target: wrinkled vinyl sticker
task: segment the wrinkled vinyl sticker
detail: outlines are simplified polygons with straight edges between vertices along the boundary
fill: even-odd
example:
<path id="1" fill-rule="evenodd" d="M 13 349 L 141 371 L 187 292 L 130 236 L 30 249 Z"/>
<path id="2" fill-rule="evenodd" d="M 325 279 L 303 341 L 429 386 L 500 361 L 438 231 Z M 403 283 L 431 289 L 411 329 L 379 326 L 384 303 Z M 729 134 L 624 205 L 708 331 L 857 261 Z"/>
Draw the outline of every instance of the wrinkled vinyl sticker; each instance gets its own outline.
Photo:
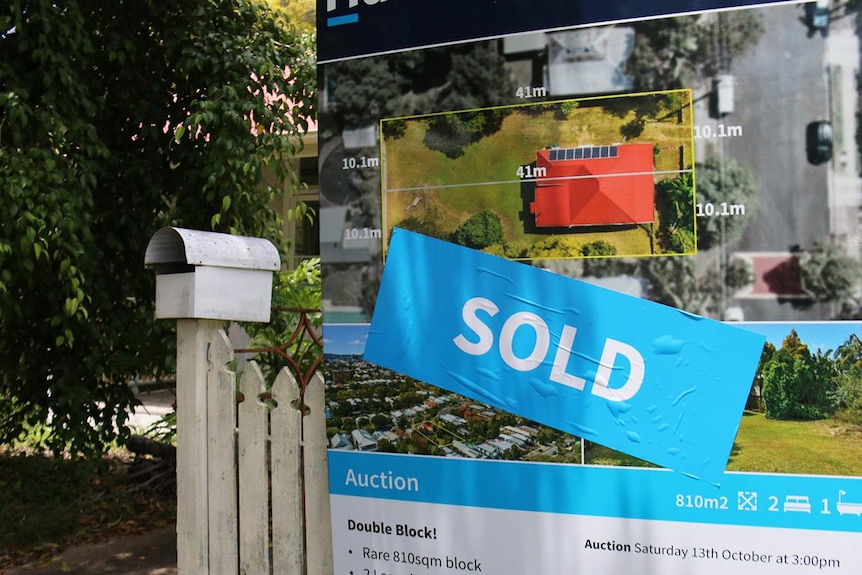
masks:
<path id="1" fill-rule="evenodd" d="M 658 304 L 410 232 L 394 231 L 365 351 L 366 360 L 536 422 L 562 430 L 656 464 L 717 484 L 721 479 L 766 338 L 755 333 Z"/>

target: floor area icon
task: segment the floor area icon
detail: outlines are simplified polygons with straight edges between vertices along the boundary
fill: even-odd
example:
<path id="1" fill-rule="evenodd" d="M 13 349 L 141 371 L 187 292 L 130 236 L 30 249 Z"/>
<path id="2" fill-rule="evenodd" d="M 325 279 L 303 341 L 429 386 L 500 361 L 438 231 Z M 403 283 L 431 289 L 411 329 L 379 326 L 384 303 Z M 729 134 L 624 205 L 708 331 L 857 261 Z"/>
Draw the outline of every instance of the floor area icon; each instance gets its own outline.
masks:
<path id="1" fill-rule="evenodd" d="M 757 511 L 757 500 L 758 496 L 757 492 L 749 491 L 738 491 L 737 508 L 741 511 Z"/>

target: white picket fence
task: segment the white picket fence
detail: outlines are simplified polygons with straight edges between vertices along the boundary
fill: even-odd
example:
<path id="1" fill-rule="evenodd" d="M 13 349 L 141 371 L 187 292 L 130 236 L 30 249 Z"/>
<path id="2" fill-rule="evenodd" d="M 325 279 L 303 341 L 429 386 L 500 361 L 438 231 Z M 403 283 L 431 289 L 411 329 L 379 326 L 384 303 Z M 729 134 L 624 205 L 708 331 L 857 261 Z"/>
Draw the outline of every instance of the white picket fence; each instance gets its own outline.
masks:
<path id="1" fill-rule="evenodd" d="M 232 347 L 219 322 L 208 320 L 179 320 L 178 325 L 178 349 L 196 349 L 195 358 L 178 354 L 177 420 L 178 494 L 178 564 L 179 574 L 248 575 L 333 575 L 328 487 L 323 379 L 318 372 L 309 383 L 302 398 L 295 377 L 286 369 L 279 374 L 269 392 L 260 370 L 254 362 L 249 362 L 237 387 L 236 375 L 229 367 L 235 358 Z"/>

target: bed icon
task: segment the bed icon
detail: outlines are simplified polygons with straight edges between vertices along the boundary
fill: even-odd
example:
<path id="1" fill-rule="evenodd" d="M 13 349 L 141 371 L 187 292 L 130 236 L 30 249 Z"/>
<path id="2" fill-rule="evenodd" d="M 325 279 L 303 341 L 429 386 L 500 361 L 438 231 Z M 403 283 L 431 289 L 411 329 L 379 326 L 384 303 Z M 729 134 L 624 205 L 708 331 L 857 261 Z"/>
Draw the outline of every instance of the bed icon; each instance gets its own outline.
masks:
<path id="1" fill-rule="evenodd" d="M 808 496 L 788 495 L 785 499 L 783 509 L 786 512 L 794 512 L 811 513 L 811 505 Z"/>

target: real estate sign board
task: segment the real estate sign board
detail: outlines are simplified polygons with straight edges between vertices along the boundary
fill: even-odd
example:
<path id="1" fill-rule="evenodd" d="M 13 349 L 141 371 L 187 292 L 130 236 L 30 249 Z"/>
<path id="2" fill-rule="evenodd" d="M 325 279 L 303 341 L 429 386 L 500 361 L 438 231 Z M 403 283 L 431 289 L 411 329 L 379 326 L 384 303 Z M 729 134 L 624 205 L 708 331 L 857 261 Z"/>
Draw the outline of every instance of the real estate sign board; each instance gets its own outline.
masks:
<path id="1" fill-rule="evenodd" d="M 536 0 L 330 0 L 318 2 L 321 244 L 329 465 L 335 573 L 355 575 L 473 573 L 859 573 L 862 567 L 862 200 L 859 82 L 862 5 L 851 0 L 822 3 L 691 0 L 597 2 Z M 532 355 L 547 357 L 550 379 L 569 386 L 570 397 L 602 412 L 601 427 L 567 415 L 567 400 L 533 374 Z M 659 304 L 695 325 L 684 338 L 651 312 L 627 311 L 615 292 Z M 615 346 L 618 357 L 644 356 L 644 363 L 600 359 L 587 378 L 572 366 L 602 355 L 602 342 L 634 342 L 641 332 L 653 335 L 632 347 Z M 736 436 L 719 465 L 688 445 L 727 430 Z M 609 382 L 634 380 L 643 387 L 675 389 L 673 397 L 639 404 Z M 452 313 L 484 274 L 501 287 L 492 295 L 476 294 L 461 316 Z M 391 265 L 411 288 L 380 290 L 385 267 Z M 467 368 L 446 354 L 454 345 L 487 363 Z M 673 452 L 638 432 L 643 427 L 674 435 Z M 591 343 L 588 325 L 613 326 L 617 335 Z M 698 357 L 716 357 L 720 347 L 727 352 L 711 365 L 722 377 L 694 365 Z M 712 393 L 711 407 L 693 409 L 701 391 Z M 657 379 L 646 352 L 666 361 Z M 570 289 L 578 306 L 559 299 Z M 688 471 L 709 468 L 708 480 Z"/>

